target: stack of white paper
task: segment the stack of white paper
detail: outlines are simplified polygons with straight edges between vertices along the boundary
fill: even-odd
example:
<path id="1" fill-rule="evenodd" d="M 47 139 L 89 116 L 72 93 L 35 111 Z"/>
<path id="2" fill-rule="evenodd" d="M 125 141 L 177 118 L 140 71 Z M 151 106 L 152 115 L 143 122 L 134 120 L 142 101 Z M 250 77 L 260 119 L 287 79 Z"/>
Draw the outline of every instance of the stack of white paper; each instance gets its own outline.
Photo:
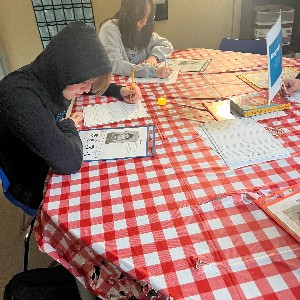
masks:
<path id="1" fill-rule="evenodd" d="M 214 149 L 231 169 L 234 169 L 260 163 L 263 163 L 268 161 L 282 159 L 290 156 L 290 154 L 266 129 L 251 118 L 243 118 L 231 120 L 218 121 L 201 124 L 196 130 L 201 137 Z"/>

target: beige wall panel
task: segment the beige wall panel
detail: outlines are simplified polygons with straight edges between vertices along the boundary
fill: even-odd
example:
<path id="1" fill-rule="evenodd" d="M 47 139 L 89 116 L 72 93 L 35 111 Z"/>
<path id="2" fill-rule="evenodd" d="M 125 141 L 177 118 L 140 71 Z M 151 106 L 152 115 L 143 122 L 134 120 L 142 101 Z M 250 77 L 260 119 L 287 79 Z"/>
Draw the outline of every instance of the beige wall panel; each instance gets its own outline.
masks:
<path id="1" fill-rule="evenodd" d="M 156 22 L 156 29 L 158 33 L 168 38 L 172 43 L 175 49 L 183 49 L 189 47 L 197 47 L 214 48 L 218 47 L 221 37 L 225 36 L 229 36 L 230 32 L 231 16 L 231 7 L 232 1 L 228 0 L 169 0 L 169 20 Z"/>
<path id="2" fill-rule="evenodd" d="M 121 0 L 92 0 L 93 9 L 95 22 L 96 31 L 99 32 L 99 27 L 102 22 L 103 21 L 108 18 L 112 17 L 118 10 L 120 6 Z"/>
<path id="3" fill-rule="evenodd" d="M 37 27 L 31 0 L 1 0 L 3 35 L 4 48 L 9 62 L 10 69 L 14 70 L 22 66 L 31 62 L 42 50 L 42 45 Z"/>

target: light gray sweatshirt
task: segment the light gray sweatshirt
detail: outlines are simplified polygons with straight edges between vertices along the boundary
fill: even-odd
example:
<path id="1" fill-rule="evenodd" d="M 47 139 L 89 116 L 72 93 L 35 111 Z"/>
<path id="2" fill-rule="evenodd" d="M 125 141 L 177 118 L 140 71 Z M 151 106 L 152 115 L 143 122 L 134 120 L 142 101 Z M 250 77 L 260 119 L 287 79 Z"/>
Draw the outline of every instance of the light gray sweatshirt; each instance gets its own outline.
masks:
<path id="1" fill-rule="evenodd" d="M 173 47 L 169 41 L 154 32 L 147 47 L 140 52 L 136 49 L 125 49 L 121 39 L 121 34 L 117 24 L 116 26 L 118 20 L 109 20 L 102 25 L 99 33 L 99 37 L 109 57 L 112 67 L 112 72 L 115 74 L 125 76 L 131 76 L 132 67 L 135 66 L 135 77 L 156 77 L 155 67 L 147 64 L 141 64 L 151 55 L 156 56 L 160 61 L 164 61 L 173 52 Z"/>

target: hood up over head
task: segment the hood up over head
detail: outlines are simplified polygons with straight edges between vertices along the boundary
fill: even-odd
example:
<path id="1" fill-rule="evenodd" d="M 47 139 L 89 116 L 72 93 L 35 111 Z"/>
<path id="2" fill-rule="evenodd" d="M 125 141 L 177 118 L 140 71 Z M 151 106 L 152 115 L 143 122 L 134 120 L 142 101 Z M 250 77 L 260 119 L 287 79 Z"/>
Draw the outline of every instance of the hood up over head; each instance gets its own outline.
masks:
<path id="1" fill-rule="evenodd" d="M 69 24 L 56 35 L 40 55 L 32 62 L 31 66 L 35 74 L 46 86 L 50 93 L 61 94 L 67 85 L 81 83 L 85 81 L 111 72 L 111 64 L 103 46 L 100 41 L 94 29 L 83 22 L 75 22 Z"/>

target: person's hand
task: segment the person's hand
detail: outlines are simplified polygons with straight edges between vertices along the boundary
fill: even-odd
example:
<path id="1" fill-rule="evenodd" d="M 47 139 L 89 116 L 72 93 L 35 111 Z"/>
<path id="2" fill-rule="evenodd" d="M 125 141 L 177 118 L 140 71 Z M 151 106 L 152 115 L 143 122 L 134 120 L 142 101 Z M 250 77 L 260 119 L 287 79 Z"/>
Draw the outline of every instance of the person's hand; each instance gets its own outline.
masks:
<path id="1" fill-rule="evenodd" d="M 156 56 L 148 56 L 150 57 L 143 62 L 146 64 L 148 64 L 154 66 L 158 65 L 159 62 L 158 61 Z"/>
<path id="2" fill-rule="evenodd" d="M 74 121 L 76 127 L 78 125 L 80 121 L 82 121 L 83 116 L 82 113 L 76 112 L 72 114 L 68 118 Z"/>
<path id="3" fill-rule="evenodd" d="M 161 78 L 168 78 L 172 72 L 172 69 L 168 67 L 159 67 L 161 68 L 157 68 L 156 71 L 156 77 Z"/>
<path id="4" fill-rule="evenodd" d="M 138 102 L 142 97 L 140 89 L 136 84 L 133 84 L 132 87 L 132 89 L 130 89 L 130 86 L 123 86 L 120 91 L 121 96 L 127 104 L 128 103 L 133 104 Z M 130 93 L 131 95 L 131 100 L 130 97 Z"/>
<path id="5" fill-rule="evenodd" d="M 295 93 L 296 92 L 300 92 L 300 79 L 296 79 L 288 78 L 289 79 L 284 79 L 284 83 L 281 89 L 281 94 L 284 95 L 289 96 Z"/>

